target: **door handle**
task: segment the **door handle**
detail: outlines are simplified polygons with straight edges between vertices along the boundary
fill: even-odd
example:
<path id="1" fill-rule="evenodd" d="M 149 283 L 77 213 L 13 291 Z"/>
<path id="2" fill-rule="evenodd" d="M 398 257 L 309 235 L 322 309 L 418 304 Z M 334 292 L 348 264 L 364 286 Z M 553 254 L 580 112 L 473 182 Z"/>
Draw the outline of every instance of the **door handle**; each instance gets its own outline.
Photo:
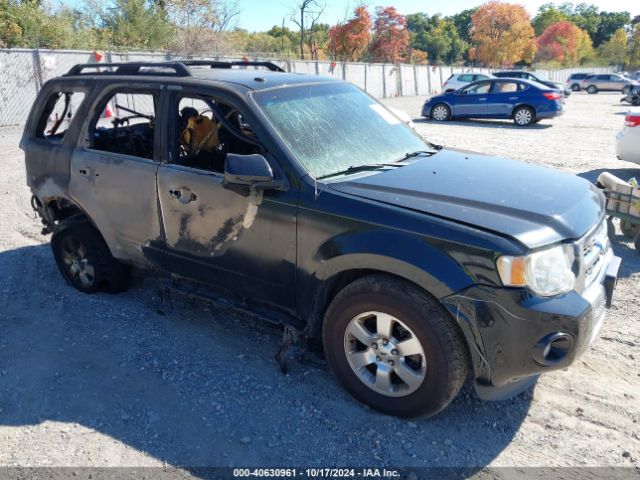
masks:
<path id="1" fill-rule="evenodd" d="M 509 97 L 509 100 L 518 100 L 518 97 Z"/>
<path id="2" fill-rule="evenodd" d="M 197 200 L 197 195 L 189 189 L 185 187 L 178 188 L 174 188 L 169 190 L 169 195 L 173 198 L 184 204 L 187 204 L 193 201 Z"/>
<path id="3" fill-rule="evenodd" d="M 477 100 L 482 101 L 486 101 L 487 100 L 486 96 L 485 98 L 480 98 Z"/>

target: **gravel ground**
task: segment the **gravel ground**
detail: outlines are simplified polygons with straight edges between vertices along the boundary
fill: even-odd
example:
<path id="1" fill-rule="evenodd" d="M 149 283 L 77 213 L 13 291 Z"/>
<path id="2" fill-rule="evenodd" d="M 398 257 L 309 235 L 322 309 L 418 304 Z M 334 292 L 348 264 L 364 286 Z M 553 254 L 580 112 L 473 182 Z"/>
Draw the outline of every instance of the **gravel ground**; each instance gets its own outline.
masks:
<path id="1" fill-rule="evenodd" d="M 640 256 L 618 235 L 613 248 L 624 259 L 615 301 L 598 342 L 570 368 L 543 376 L 533 390 L 506 402 L 488 403 L 479 401 L 468 384 L 447 410 L 432 419 L 410 421 L 384 416 L 356 403 L 337 385 L 319 356 L 292 363 L 289 375 L 281 374 L 273 358 L 282 336 L 279 329 L 239 314 L 179 298 L 170 305 L 158 303 L 156 282 L 137 278 L 129 291 L 120 295 L 83 295 L 65 285 L 55 267 L 48 242 L 30 208 L 22 154 L 18 148 L 19 131 L 0 131 L 4 167 L 0 183 L 0 460 L 2 466 L 337 466 L 636 466 L 640 457 L 640 371 L 639 366 Z M 618 105 L 619 95 L 571 95 L 565 116 L 522 130 L 507 122 L 452 122 L 441 124 L 416 120 L 417 128 L 435 143 L 517 158 L 573 172 L 592 180 L 604 169 L 627 179 L 640 171 L 614 157 L 614 135 L 621 126 L 625 107 Z M 423 99 L 414 97 L 386 101 L 417 118 Z"/>

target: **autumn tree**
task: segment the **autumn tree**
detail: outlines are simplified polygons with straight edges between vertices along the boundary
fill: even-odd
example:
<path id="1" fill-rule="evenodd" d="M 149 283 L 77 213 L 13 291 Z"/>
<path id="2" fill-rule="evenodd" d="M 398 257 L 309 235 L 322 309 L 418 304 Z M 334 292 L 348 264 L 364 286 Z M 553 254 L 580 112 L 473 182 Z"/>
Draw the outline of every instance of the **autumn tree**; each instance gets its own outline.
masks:
<path id="1" fill-rule="evenodd" d="M 337 24 L 329 30 L 329 40 L 330 50 L 335 59 L 342 61 L 358 61 L 365 55 L 371 39 L 372 20 L 366 6 L 360 6 L 355 9 L 352 17 L 343 24 Z"/>
<path id="2" fill-rule="evenodd" d="M 586 31 L 582 30 L 571 22 L 565 20 L 550 25 L 537 40 L 537 60 L 542 61 L 549 61 L 556 62 L 564 66 L 568 66 L 575 65 L 590 57 L 593 51 L 590 38 Z"/>
<path id="3" fill-rule="evenodd" d="M 522 62 L 530 63 L 534 58 L 536 47 L 533 29 L 529 15 L 523 6 L 493 0 L 482 5 L 472 17 L 471 38 L 474 45 L 473 54 L 476 60 L 482 64 L 494 67 Z"/>
<path id="4" fill-rule="evenodd" d="M 598 53 L 601 59 L 605 60 L 609 65 L 623 65 L 627 63 L 629 55 L 628 54 L 628 44 L 627 35 L 624 29 L 622 27 L 616 31 L 612 37 L 598 48 Z"/>
<path id="5" fill-rule="evenodd" d="M 376 12 L 376 18 L 374 24 L 374 30 L 370 53 L 374 62 L 395 63 L 399 63 L 407 53 L 410 35 L 406 27 L 406 20 L 404 16 L 400 15 L 394 7 L 377 7 Z"/>

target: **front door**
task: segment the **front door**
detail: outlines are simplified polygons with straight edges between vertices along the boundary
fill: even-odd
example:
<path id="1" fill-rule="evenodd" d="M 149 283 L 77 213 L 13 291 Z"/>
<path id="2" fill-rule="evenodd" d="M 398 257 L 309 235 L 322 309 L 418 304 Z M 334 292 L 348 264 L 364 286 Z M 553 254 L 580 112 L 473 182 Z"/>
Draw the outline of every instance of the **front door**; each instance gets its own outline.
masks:
<path id="1" fill-rule="evenodd" d="M 223 288 L 233 294 L 263 301 L 287 308 L 293 308 L 295 304 L 296 224 L 297 194 L 294 189 L 251 192 L 247 189 L 228 189 L 223 183 L 224 159 L 227 153 L 242 155 L 261 153 L 268 159 L 277 177 L 284 175 L 274 158 L 264 149 L 262 142 L 247 116 L 233 101 L 210 92 L 189 92 L 175 91 L 168 113 L 175 128 L 168 128 L 167 157 L 158 170 L 157 187 L 164 237 L 163 252 L 170 269 L 175 273 L 206 284 Z"/>
<path id="2" fill-rule="evenodd" d="M 475 83 L 463 89 L 456 99 L 456 102 L 452 109 L 453 116 L 458 116 L 479 117 L 486 116 L 487 112 L 487 103 L 488 93 L 491 86 L 490 80 L 485 82 Z"/>

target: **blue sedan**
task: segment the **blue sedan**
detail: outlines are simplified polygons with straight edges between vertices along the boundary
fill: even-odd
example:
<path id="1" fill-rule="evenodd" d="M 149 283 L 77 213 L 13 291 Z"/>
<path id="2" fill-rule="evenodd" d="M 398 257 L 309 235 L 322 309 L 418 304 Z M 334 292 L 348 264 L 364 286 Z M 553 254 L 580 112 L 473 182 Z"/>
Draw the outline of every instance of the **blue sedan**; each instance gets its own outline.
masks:
<path id="1" fill-rule="evenodd" d="M 433 97 L 426 101 L 422 110 L 422 116 L 438 121 L 444 121 L 454 118 L 478 118 L 511 119 L 519 126 L 528 126 L 542 119 L 554 117 L 563 114 L 563 107 L 562 96 L 560 92 L 535 82 L 519 79 L 504 78 L 506 79 L 494 79 L 474 82 L 458 90 Z"/>

